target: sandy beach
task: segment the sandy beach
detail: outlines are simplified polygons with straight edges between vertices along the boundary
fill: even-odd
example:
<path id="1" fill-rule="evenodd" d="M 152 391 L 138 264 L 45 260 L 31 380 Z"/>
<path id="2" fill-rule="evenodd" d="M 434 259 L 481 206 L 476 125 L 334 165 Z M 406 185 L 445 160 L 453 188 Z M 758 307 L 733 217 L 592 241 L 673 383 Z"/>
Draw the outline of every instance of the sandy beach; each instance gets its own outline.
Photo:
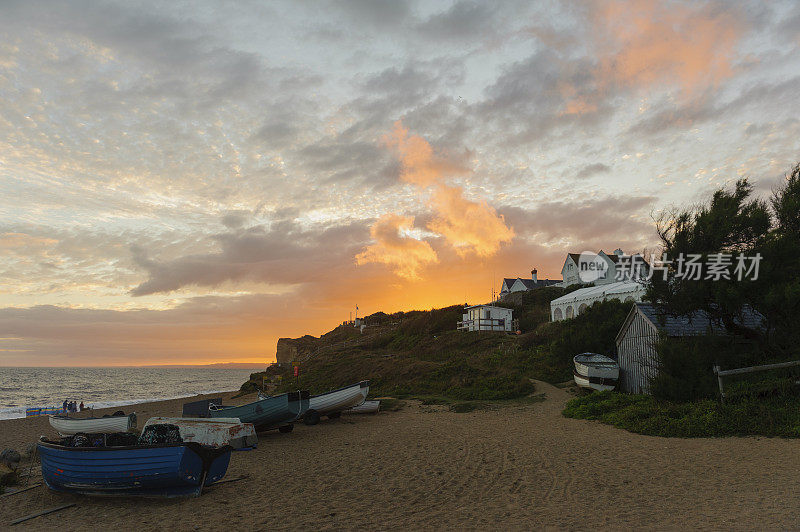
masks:
<path id="1" fill-rule="evenodd" d="M 559 529 L 620 528 L 675 529 L 688 527 L 750 529 L 788 529 L 800 527 L 800 503 L 798 441 L 762 438 L 699 439 L 664 439 L 637 435 L 597 423 L 563 418 L 559 412 L 570 396 L 565 391 L 537 382 L 538 391 L 547 394 L 544 402 L 462 414 L 411 402 L 402 411 L 347 417 L 310 427 L 298 424 L 292 434 L 261 433 L 258 450 L 234 453 L 227 478 L 249 475 L 247 479 L 208 488 L 200 498 L 177 500 L 95 498 L 53 493 L 43 487 L 1 499 L 0 529 L 14 519 L 56 505 L 75 502 L 77 506 L 30 521 L 19 528 L 73 530 L 102 528 L 147 530 L 342 529 L 399 529 L 552 528 Z M 0 421 L 0 447 L 23 448 L 42 434 L 54 435 L 45 417 Z M 140 426 L 153 415 L 178 415 L 184 399 L 135 405 Z"/>

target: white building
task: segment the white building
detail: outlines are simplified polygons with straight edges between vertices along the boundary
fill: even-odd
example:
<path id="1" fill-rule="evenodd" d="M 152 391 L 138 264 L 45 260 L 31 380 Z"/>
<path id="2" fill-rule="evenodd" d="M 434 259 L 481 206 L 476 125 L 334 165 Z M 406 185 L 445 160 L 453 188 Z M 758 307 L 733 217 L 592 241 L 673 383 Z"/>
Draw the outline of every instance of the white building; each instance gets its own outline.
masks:
<path id="1" fill-rule="evenodd" d="M 624 302 L 637 302 L 641 300 L 646 291 L 645 285 L 632 281 L 619 281 L 611 283 L 579 289 L 551 301 L 551 321 L 557 321 L 573 318 L 581 314 L 595 302 L 615 299 Z"/>
<path id="2" fill-rule="evenodd" d="M 645 272 L 648 266 L 642 255 L 636 254 L 627 257 L 619 247 L 610 255 L 601 250 L 597 253 L 569 253 L 566 258 L 561 270 L 562 281 L 558 286 L 566 287 L 576 284 L 591 284 L 598 285 L 609 284 L 631 280 Z M 635 268 L 639 268 L 638 273 Z"/>
<path id="3" fill-rule="evenodd" d="M 504 308 L 491 305 L 477 305 L 465 307 L 463 317 L 463 321 L 457 323 L 458 330 L 471 331 L 512 331 L 512 309 Z"/>

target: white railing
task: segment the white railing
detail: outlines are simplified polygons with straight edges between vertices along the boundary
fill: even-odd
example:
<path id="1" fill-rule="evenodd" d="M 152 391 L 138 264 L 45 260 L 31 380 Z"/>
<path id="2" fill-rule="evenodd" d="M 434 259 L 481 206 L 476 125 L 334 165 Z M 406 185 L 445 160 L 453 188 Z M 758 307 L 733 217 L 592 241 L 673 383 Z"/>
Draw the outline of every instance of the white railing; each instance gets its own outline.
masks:
<path id="1" fill-rule="evenodd" d="M 506 331 L 506 319 L 500 319 L 480 318 L 478 319 L 465 320 L 457 322 L 457 330 Z"/>

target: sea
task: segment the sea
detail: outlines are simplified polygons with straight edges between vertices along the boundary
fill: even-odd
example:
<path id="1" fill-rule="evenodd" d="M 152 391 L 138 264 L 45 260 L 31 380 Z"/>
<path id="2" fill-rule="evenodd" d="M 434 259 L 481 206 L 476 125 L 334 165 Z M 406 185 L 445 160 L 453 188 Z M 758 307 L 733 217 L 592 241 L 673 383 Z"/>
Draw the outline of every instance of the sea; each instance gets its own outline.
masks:
<path id="1" fill-rule="evenodd" d="M 84 403 L 85 407 L 101 408 L 121 406 L 153 401 L 188 397 L 200 394 L 217 393 L 236 390 L 258 369 L 240 368 L 194 368 L 108 367 L 65 368 L 61 367 L 0 367 L 0 420 L 25 417 L 26 408 L 41 407 L 60 407 L 65 399 Z"/>

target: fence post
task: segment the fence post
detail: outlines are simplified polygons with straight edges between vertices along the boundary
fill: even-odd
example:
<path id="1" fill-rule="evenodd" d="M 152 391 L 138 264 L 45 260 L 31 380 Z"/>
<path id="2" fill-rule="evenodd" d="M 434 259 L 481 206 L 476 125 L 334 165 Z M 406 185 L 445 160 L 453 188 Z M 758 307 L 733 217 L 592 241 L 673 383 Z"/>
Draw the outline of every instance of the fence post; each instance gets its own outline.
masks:
<path id="1" fill-rule="evenodd" d="M 719 365 L 714 365 L 714 369 L 713 367 L 714 372 L 717 376 L 721 402 L 724 403 L 725 398 L 722 377 L 722 375 L 720 375 L 720 369 Z"/>

